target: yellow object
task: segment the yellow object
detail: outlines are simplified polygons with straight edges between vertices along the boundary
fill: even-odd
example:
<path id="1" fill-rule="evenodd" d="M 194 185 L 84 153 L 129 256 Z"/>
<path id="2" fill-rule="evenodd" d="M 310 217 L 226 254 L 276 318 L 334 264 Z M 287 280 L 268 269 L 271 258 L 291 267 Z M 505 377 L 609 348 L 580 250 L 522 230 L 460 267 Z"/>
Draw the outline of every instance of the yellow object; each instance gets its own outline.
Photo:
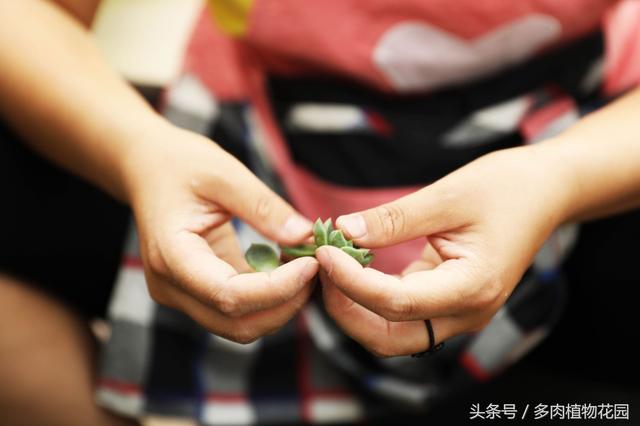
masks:
<path id="1" fill-rule="evenodd" d="M 249 14 L 254 0 L 209 0 L 210 5 L 210 9 L 218 26 L 225 32 L 230 35 L 237 36 L 241 36 L 245 34 L 248 27 Z"/>

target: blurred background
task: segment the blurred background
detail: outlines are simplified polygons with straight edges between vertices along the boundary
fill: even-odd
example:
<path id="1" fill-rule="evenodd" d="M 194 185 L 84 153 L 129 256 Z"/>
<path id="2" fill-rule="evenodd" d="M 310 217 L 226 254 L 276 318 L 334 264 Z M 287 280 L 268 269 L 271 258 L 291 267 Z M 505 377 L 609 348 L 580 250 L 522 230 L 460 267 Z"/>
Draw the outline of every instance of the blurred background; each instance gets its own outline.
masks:
<path id="1" fill-rule="evenodd" d="M 94 23 L 94 31 L 98 45 L 111 64 L 152 102 L 157 102 L 161 88 L 169 84 L 180 73 L 182 58 L 194 25 L 204 6 L 204 0 L 103 0 Z M 195 424 L 191 422 L 172 418 L 150 418 L 145 420 L 145 426 L 183 426 Z"/>
<path id="2" fill-rule="evenodd" d="M 470 403 L 510 402 L 533 403 L 542 399 L 549 401 L 577 401 L 597 403 L 631 403 L 632 418 L 637 417 L 634 408 L 640 407 L 639 369 L 637 364 L 640 357 L 637 342 L 640 338 L 636 320 L 630 320 L 638 309 L 640 273 L 637 268 L 640 236 L 640 211 L 583 225 L 578 243 L 565 267 L 571 289 L 565 314 L 551 336 L 520 363 L 483 388 L 482 392 L 474 391 L 437 410 L 433 416 L 436 423 L 467 419 Z M 178 76 L 181 69 L 183 52 L 204 5 L 202 0 L 104 0 L 95 23 L 94 31 L 100 47 L 111 63 L 152 101 L 157 101 L 160 90 Z M 149 419 L 147 425 L 185 425 L 191 423 L 167 419 Z M 613 294 L 607 291 L 613 280 L 622 293 Z"/>

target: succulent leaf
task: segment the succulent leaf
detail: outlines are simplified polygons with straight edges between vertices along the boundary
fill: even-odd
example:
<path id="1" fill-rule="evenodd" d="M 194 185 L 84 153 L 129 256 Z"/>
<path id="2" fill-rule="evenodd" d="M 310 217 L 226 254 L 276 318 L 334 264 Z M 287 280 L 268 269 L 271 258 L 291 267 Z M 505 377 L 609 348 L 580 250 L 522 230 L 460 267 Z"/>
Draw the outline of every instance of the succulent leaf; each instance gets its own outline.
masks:
<path id="1" fill-rule="evenodd" d="M 294 258 L 306 256 L 315 256 L 315 251 L 318 247 L 314 244 L 302 244 L 297 246 L 291 247 L 286 247 L 282 246 L 281 249 L 282 252 L 285 256 Z"/>
<path id="2" fill-rule="evenodd" d="M 346 246 L 341 248 L 341 250 L 348 254 L 352 257 L 362 265 L 365 266 L 369 264 L 373 259 L 373 254 L 369 253 L 369 249 L 359 248 L 355 248 Z"/>
<path id="3" fill-rule="evenodd" d="M 328 241 L 328 236 L 327 227 L 325 223 L 324 223 L 318 218 L 313 227 L 315 245 L 319 247 L 319 246 L 326 245 Z"/>
<path id="4" fill-rule="evenodd" d="M 332 230 L 329 236 L 329 244 L 336 247 L 341 248 L 341 247 L 350 246 L 351 242 L 346 240 L 342 231 L 343 230 Z"/>
<path id="5" fill-rule="evenodd" d="M 252 244 L 245 254 L 245 258 L 250 266 L 255 270 L 259 272 L 268 272 L 277 268 L 280 264 L 279 256 L 271 246 L 264 244 Z"/>
<path id="6" fill-rule="evenodd" d="M 324 226 L 327 232 L 327 235 L 329 235 L 334 229 L 333 225 L 332 220 L 333 219 L 329 218 L 324 222 Z"/>
<path id="7" fill-rule="evenodd" d="M 292 247 L 280 247 L 285 257 L 294 258 L 305 256 L 315 256 L 315 252 L 318 247 L 328 244 L 339 248 L 365 266 L 372 262 L 373 258 L 373 254 L 367 249 L 355 247 L 353 242 L 345 237 L 342 231 L 334 229 L 332 221 L 329 217 L 324 223 L 319 217 L 313 225 L 314 244 L 302 244 Z M 270 246 L 263 244 L 253 244 L 245 254 L 248 263 L 257 271 L 269 271 L 274 269 L 280 265 L 280 260 L 278 254 Z"/>

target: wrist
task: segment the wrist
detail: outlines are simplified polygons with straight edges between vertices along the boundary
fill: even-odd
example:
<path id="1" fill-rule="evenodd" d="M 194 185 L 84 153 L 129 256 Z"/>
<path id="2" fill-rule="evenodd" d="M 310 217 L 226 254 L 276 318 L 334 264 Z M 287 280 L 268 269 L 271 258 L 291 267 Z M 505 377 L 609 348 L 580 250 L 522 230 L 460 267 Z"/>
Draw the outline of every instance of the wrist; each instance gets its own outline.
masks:
<path id="1" fill-rule="evenodd" d="M 137 118 L 131 126 L 123 126 L 120 130 L 110 135 L 110 139 L 114 141 L 113 145 L 117 147 L 114 158 L 115 183 L 119 198 L 133 207 L 135 194 L 142 181 L 152 179 L 148 172 L 159 166 L 150 163 L 157 163 L 157 157 L 163 155 L 167 141 L 174 139 L 171 135 L 179 130 L 160 115 L 153 113 Z"/>
<path id="2" fill-rule="evenodd" d="M 508 180 L 503 184 L 513 192 L 512 196 L 513 200 L 520 200 L 529 213 L 536 217 L 540 228 L 550 232 L 554 229 L 570 219 L 574 213 L 576 194 L 575 174 L 560 141 L 550 140 L 537 144 L 524 146 L 498 151 L 488 155 L 496 157 L 506 173 L 500 178 Z M 492 170 L 496 167 L 492 163 Z"/>
<path id="3" fill-rule="evenodd" d="M 557 222 L 555 226 L 574 221 L 575 217 L 582 208 L 581 203 L 584 197 L 580 182 L 580 168 L 575 153 L 575 144 L 560 135 L 529 147 L 538 152 L 540 162 L 539 167 L 543 174 L 548 176 L 547 183 L 556 195 L 556 200 Z"/>

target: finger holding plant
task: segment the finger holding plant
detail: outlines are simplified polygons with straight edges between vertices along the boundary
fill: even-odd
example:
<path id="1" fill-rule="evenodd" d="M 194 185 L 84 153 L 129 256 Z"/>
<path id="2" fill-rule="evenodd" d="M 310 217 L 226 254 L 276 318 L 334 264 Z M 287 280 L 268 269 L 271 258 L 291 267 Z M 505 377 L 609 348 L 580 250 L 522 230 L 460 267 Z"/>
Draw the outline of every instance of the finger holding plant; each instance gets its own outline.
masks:
<path id="1" fill-rule="evenodd" d="M 299 244 L 311 235 L 313 225 L 272 191 L 235 158 L 210 140 L 182 129 L 163 125 L 156 129 L 149 128 L 147 138 L 133 140 L 122 172 L 128 185 L 129 201 L 133 209 L 140 238 L 140 247 L 149 293 L 155 302 L 183 312 L 210 332 L 235 342 L 247 343 L 279 329 L 298 313 L 311 294 L 319 263 L 313 258 L 297 259 L 269 272 L 243 273 L 250 269 L 244 260 L 230 217 L 239 217 L 267 237 L 282 244 Z"/>
<path id="2" fill-rule="evenodd" d="M 340 249 L 353 258 L 362 265 L 366 266 L 372 262 L 373 256 L 369 249 L 363 248 L 358 248 L 351 240 L 346 238 L 341 230 L 334 229 L 332 221 L 329 217 L 324 223 L 319 217 L 314 224 L 313 231 L 313 243 L 301 244 L 293 247 L 281 246 L 281 251 L 284 258 L 291 259 L 307 256 L 315 257 L 315 253 L 318 247 L 329 245 Z M 264 244 L 252 244 L 250 248 L 246 251 L 245 257 L 250 266 L 257 271 L 266 272 L 273 270 L 281 264 L 280 257 L 275 250 L 268 245 Z"/>
<path id="3" fill-rule="evenodd" d="M 423 189 L 378 207 L 339 217 L 336 222 L 354 242 L 371 247 L 384 247 L 424 237 L 428 247 L 420 260 L 398 276 L 386 274 L 373 268 L 363 267 L 341 251 L 329 246 L 318 248 L 316 255 L 321 267 L 320 274 L 326 311 L 346 333 L 376 355 L 388 357 L 419 353 L 459 334 L 476 331 L 486 326 L 507 299 L 532 261 L 538 249 L 553 229 L 569 217 L 572 207 L 565 171 L 565 164 L 552 148 L 543 145 L 498 151 L 484 156 Z M 434 331 L 432 342 L 424 320 L 429 320 Z"/>

